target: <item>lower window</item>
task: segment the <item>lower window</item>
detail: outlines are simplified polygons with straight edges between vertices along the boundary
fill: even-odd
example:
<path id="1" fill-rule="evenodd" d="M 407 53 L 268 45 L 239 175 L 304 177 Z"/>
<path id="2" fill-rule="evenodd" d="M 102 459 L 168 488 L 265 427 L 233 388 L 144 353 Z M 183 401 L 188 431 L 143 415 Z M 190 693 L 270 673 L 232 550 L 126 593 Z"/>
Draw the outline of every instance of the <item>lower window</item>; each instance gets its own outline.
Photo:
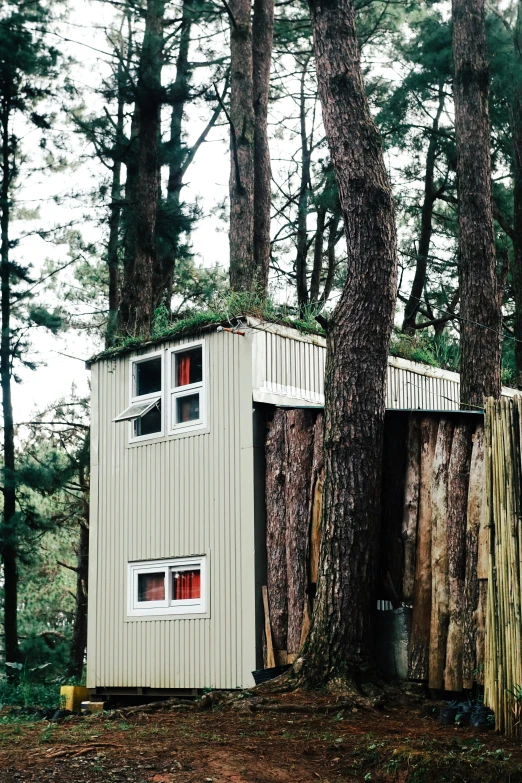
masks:
<path id="1" fill-rule="evenodd" d="M 206 556 L 193 557 L 130 563 L 128 575 L 128 615 L 133 616 L 163 615 L 170 614 L 201 614 L 206 612 Z"/>

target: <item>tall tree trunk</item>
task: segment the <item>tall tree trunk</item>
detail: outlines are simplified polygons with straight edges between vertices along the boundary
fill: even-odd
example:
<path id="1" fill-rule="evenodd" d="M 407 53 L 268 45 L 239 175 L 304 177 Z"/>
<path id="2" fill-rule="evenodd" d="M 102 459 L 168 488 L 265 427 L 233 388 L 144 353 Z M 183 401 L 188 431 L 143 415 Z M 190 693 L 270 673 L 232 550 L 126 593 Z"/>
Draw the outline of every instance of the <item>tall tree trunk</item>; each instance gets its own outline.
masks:
<path id="1" fill-rule="evenodd" d="M 500 397 L 501 387 L 501 292 L 496 273 L 496 262 L 493 221 L 491 186 L 490 128 L 488 107 L 489 85 L 489 67 L 486 43 L 485 20 L 485 0 L 452 0 L 453 30 L 455 125 L 459 203 L 459 272 L 461 331 L 461 408 L 482 407 L 484 396 Z"/>
<path id="2" fill-rule="evenodd" d="M 405 307 L 402 331 L 414 335 L 416 317 L 421 301 L 426 280 L 427 266 L 432 233 L 432 226 L 433 210 L 436 197 L 434 182 L 435 165 L 438 142 L 437 132 L 439 127 L 440 119 L 443 111 L 445 98 L 444 86 L 442 83 L 439 87 L 439 101 L 436 114 L 433 120 L 426 158 L 426 166 L 424 186 L 424 198 L 421 211 L 421 227 L 417 257 L 415 274 L 409 298 Z"/>
<path id="3" fill-rule="evenodd" d="M 307 276 L 308 232 L 308 203 L 310 176 L 311 154 L 306 125 L 306 96 L 305 92 L 308 63 L 308 57 L 303 64 L 300 83 L 300 126 L 301 148 L 301 176 L 298 200 L 296 261 L 295 260 L 296 283 L 297 297 L 300 314 L 303 315 L 309 300 Z"/>
<path id="4" fill-rule="evenodd" d="M 161 128 L 161 107 L 163 99 L 161 76 L 163 61 L 163 23 L 166 0 L 147 0 L 145 32 L 140 59 L 138 79 L 136 90 L 137 151 L 134 213 L 136 226 L 134 239 L 135 253 L 124 282 L 120 312 L 124 333 L 135 336 L 148 336 L 150 332 L 154 312 L 153 279 L 157 253 L 156 242 L 157 206 L 160 189 L 160 169 L 159 148 Z"/>
<path id="5" fill-rule="evenodd" d="M 254 139 L 254 223 L 253 228 L 254 250 L 254 261 L 259 291 L 267 292 L 270 255 L 271 184 L 271 167 L 267 125 L 271 62 L 274 30 L 274 0 L 254 0 L 253 24 L 252 29 L 253 63 Z"/>
<path id="6" fill-rule="evenodd" d="M 176 74 L 172 90 L 172 110 L 170 126 L 170 138 L 167 146 L 169 174 L 168 178 L 165 221 L 169 224 L 165 226 L 165 246 L 158 256 L 154 278 L 153 298 L 156 307 L 163 301 L 170 307 L 173 280 L 183 222 L 181 212 L 181 193 L 183 182 L 185 155 L 182 132 L 185 107 L 190 95 L 190 85 L 192 74 L 192 69 L 189 59 L 192 26 L 194 19 L 194 0 L 183 0 L 181 27 L 178 51 L 176 61 Z"/>
<path id="7" fill-rule="evenodd" d="M 514 346 L 516 375 L 516 387 L 522 387 L 522 2 L 519 0 L 518 5 L 514 41 L 515 60 L 512 111 L 512 129 L 514 158 L 513 163 L 513 173 L 514 229 L 513 244 L 514 256 L 512 268 L 512 278 L 514 305 L 514 334 L 516 341 Z"/>
<path id="8" fill-rule="evenodd" d="M 269 430 L 266 441 L 266 535 L 267 557 L 267 588 L 269 600 L 271 625 L 274 648 L 278 651 L 287 650 L 288 610 L 288 590 L 286 536 L 286 514 L 285 497 L 286 475 L 285 469 L 287 465 L 286 452 L 286 422 L 287 412 L 282 409 L 276 409 Z"/>
<path id="9" fill-rule="evenodd" d="M 328 323 L 325 389 L 325 474 L 323 524 L 319 578 L 311 631 L 305 651 L 303 678 L 317 684 L 351 676 L 354 671 L 373 661 L 373 635 L 379 550 L 380 492 L 387 359 L 396 297 L 397 256 L 394 208 L 379 135 L 370 113 L 362 77 L 352 0 L 310 0 L 319 90 L 325 128 L 338 185 L 348 247 L 348 275 L 340 300 Z"/>
<path id="10" fill-rule="evenodd" d="M 229 4 L 231 17 L 230 22 L 231 69 L 230 118 L 231 166 L 230 181 L 230 283 L 233 290 L 239 292 L 250 292 L 259 286 L 254 255 L 254 135 L 255 122 L 253 96 L 253 61 L 251 11 L 251 0 L 232 0 Z"/>
<path id="11" fill-rule="evenodd" d="M 112 347 L 117 330 L 120 295 L 120 266 L 119 251 L 121 204 L 121 177 L 122 163 L 125 152 L 124 139 L 125 79 L 122 65 L 119 61 L 117 72 L 117 84 L 118 94 L 117 113 L 115 133 L 115 142 L 112 154 L 112 173 L 108 247 L 107 252 L 107 260 L 109 275 L 109 291 L 108 298 L 109 310 L 105 341 L 106 347 Z"/>
<path id="12" fill-rule="evenodd" d="M 313 265 L 310 284 L 310 303 L 317 304 L 319 300 L 319 295 L 321 275 L 323 264 L 323 246 L 325 230 L 327 208 L 323 205 L 319 205 L 317 209 L 317 222 L 314 243 L 314 252 Z"/>
<path id="13" fill-rule="evenodd" d="M 76 603 L 75 610 L 73 636 L 71 643 L 70 662 L 68 673 L 70 677 L 81 678 L 82 674 L 87 640 L 87 609 L 88 587 L 89 539 L 89 508 L 88 489 L 86 485 L 84 475 L 80 474 L 80 483 L 83 488 L 83 503 L 84 507 L 83 518 L 80 523 L 77 564 L 77 570 Z"/>
<path id="14" fill-rule="evenodd" d="M 4 469 L 3 474 L 3 520 L 1 542 L 1 552 L 3 568 L 4 616 L 4 633 L 5 661 L 10 662 L 17 662 L 20 657 L 18 640 L 17 613 L 18 580 L 15 517 L 16 506 L 14 424 L 12 403 L 11 338 L 11 302 L 9 246 L 9 222 L 10 216 L 9 187 L 12 174 L 10 162 L 9 113 L 8 106 L 4 104 L 1 112 L 2 134 L 2 174 L 0 205 L 1 257 L 0 261 L 1 305 L 0 372 L 2 393 Z M 8 676 L 12 675 L 12 669 L 7 669 Z"/>

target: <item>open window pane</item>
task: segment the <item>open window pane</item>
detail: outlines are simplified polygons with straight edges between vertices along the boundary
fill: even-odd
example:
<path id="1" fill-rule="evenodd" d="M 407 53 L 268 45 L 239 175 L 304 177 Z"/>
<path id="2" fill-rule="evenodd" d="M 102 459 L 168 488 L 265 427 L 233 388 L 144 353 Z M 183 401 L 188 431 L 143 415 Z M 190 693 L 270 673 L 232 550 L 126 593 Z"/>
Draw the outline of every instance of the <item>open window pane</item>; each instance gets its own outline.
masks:
<path id="1" fill-rule="evenodd" d="M 201 572 L 199 568 L 197 569 L 174 571 L 172 573 L 172 599 L 176 601 L 178 600 L 201 599 Z"/>
<path id="2" fill-rule="evenodd" d="M 129 421 L 144 416 L 152 409 L 159 404 L 159 399 L 146 400 L 148 401 L 135 403 L 124 410 L 119 416 L 115 418 L 114 422 Z"/>
<path id="3" fill-rule="evenodd" d="M 174 387 L 180 387 L 195 383 L 201 383 L 203 378 L 202 353 L 202 346 L 186 351 L 174 353 L 175 360 Z"/>
<path id="4" fill-rule="evenodd" d="M 198 393 L 176 398 L 176 423 L 184 423 L 194 421 L 198 421 L 200 418 L 200 397 Z"/>
<path id="5" fill-rule="evenodd" d="M 162 571 L 157 573 L 144 573 L 138 574 L 138 602 L 159 601 L 165 601 L 165 572 Z"/>
<path id="6" fill-rule="evenodd" d="M 157 400 L 153 408 L 144 415 L 134 421 L 134 433 L 135 437 L 160 433 L 162 429 L 161 401 Z"/>
<path id="7" fill-rule="evenodd" d="M 157 392 L 161 392 L 161 357 L 158 356 L 152 359 L 135 363 L 134 367 L 135 375 L 135 381 L 134 396 L 140 396 Z"/>

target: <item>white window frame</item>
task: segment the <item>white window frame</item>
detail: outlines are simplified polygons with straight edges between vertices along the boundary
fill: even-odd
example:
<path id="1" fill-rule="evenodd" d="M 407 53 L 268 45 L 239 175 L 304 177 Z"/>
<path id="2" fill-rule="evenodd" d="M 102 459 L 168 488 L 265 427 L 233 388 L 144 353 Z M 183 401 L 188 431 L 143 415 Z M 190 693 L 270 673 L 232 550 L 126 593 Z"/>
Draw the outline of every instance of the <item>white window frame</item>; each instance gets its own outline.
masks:
<path id="1" fill-rule="evenodd" d="M 167 366 L 168 382 L 167 398 L 168 418 L 168 434 L 173 435 L 205 428 L 207 420 L 206 398 L 207 380 L 207 366 L 205 344 L 205 340 L 199 340 L 177 346 L 168 350 Z M 187 352 L 201 346 L 202 354 L 202 381 L 180 387 L 174 386 L 174 376 L 175 354 Z M 198 391 L 200 408 L 200 418 L 189 422 L 175 423 L 175 408 L 178 399 L 192 394 Z"/>
<path id="2" fill-rule="evenodd" d="M 128 563 L 128 600 L 127 613 L 129 617 L 143 617 L 173 615 L 194 615 L 207 613 L 207 557 L 203 555 L 188 557 Z M 200 585 L 201 589 L 201 599 L 185 599 L 176 601 L 172 599 L 172 572 L 178 570 L 191 570 L 197 567 L 200 571 L 201 577 Z M 138 575 L 149 573 L 157 573 L 163 571 L 165 576 L 165 599 L 161 601 L 138 601 Z"/>
<path id="3" fill-rule="evenodd" d="M 138 402 L 143 402 L 157 398 L 161 404 L 161 430 L 155 433 L 136 436 L 134 433 L 134 426 L 136 419 L 131 420 L 129 424 L 129 442 L 132 443 L 153 440 L 164 436 L 165 430 L 165 380 L 164 351 L 160 350 L 139 356 L 133 357 L 129 360 L 129 395 L 130 405 L 134 404 Z M 161 389 L 159 393 L 155 392 L 149 394 L 136 396 L 134 393 L 135 365 L 148 361 L 158 357 L 161 359 Z"/>

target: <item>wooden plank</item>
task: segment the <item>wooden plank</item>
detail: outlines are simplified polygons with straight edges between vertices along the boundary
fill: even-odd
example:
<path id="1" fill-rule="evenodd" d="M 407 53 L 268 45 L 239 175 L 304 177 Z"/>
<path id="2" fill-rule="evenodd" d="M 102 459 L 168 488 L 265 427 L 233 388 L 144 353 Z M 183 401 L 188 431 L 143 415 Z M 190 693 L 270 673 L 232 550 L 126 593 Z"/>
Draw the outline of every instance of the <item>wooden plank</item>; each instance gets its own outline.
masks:
<path id="1" fill-rule="evenodd" d="M 413 600 L 412 628 L 410 646 L 409 678 L 427 681 L 429 674 L 429 660 L 432 588 L 431 545 L 432 512 L 431 505 L 431 493 L 434 455 L 437 437 L 438 423 L 435 417 L 423 417 L 420 426 L 420 474 L 419 513 L 417 539 L 416 566 Z"/>
<path id="2" fill-rule="evenodd" d="M 469 477 L 472 446 L 472 425 L 468 417 L 462 421 L 458 422 L 454 429 L 448 475 L 447 526 L 448 569 L 449 583 L 449 620 L 444 677 L 444 688 L 449 691 L 462 691 L 462 670 L 463 658 L 464 590 L 466 566 L 466 539 Z"/>
<path id="3" fill-rule="evenodd" d="M 267 652 L 267 668 L 272 668 L 276 665 L 275 662 L 274 648 L 273 644 L 268 596 L 267 587 L 262 585 L 262 593 L 265 621 L 265 632 Z"/>
<path id="4" fill-rule="evenodd" d="M 407 450 L 407 460 L 404 495 L 404 502 L 402 526 L 402 538 L 404 545 L 403 601 L 408 604 L 412 603 L 413 598 L 416 564 L 416 546 L 419 505 L 420 477 L 420 415 L 411 413 L 409 420 Z"/>
<path id="5" fill-rule="evenodd" d="M 435 689 L 442 689 L 444 685 L 444 672 L 446 660 L 446 648 L 449 619 L 449 595 L 447 529 L 448 476 L 453 432 L 453 424 L 449 419 L 442 417 L 439 426 L 435 450 L 431 491 L 432 507 L 432 604 L 430 630 L 429 687 Z"/>
<path id="6" fill-rule="evenodd" d="M 463 594 L 463 655 L 462 666 L 463 688 L 471 688 L 476 679 L 478 643 L 477 639 L 478 621 L 484 628 L 485 616 L 479 617 L 479 579 L 484 578 L 479 576 L 479 545 L 480 529 L 487 514 L 487 506 L 485 494 L 484 435 L 483 425 L 479 424 L 474 434 L 471 458 L 467 506 L 466 551 L 465 580 Z M 483 662 L 483 639 L 481 645 Z M 487 552 L 486 554 L 486 570 L 487 568 Z"/>

